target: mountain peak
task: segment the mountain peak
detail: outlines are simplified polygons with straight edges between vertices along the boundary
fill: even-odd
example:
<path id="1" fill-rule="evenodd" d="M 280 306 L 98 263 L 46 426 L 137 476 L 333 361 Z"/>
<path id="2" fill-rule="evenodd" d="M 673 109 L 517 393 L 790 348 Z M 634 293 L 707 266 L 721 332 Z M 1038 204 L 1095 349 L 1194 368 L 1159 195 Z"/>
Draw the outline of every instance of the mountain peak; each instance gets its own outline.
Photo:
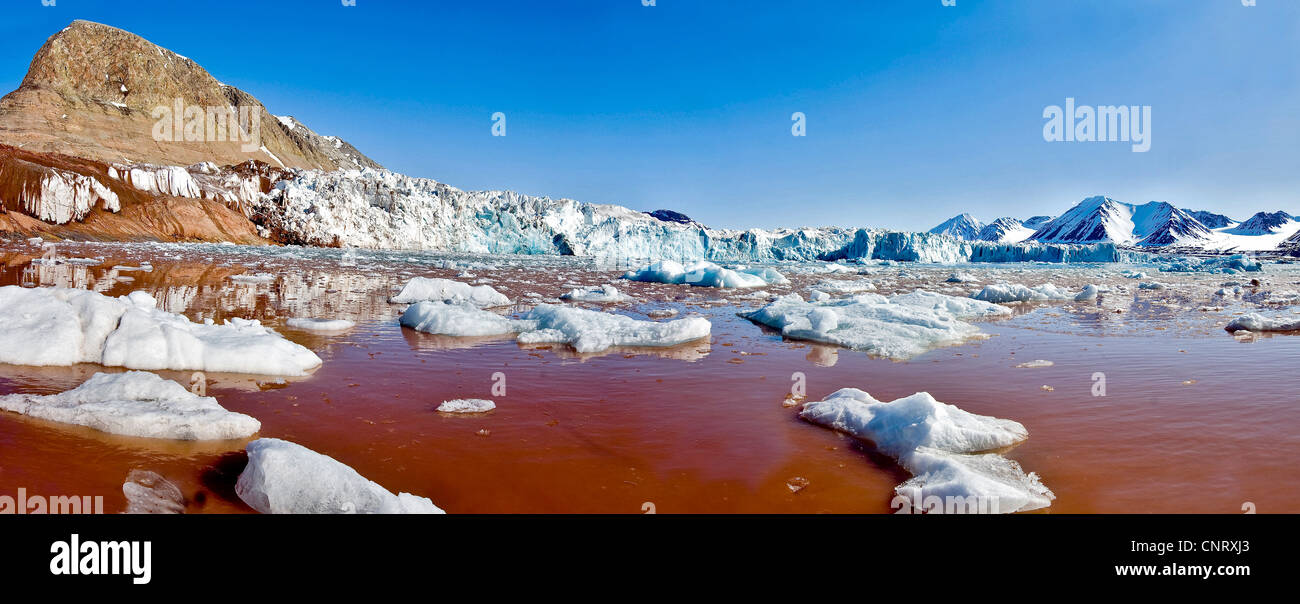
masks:
<path id="1" fill-rule="evenodd" d="M 104 162 L 145 163 L 165 165 L 189 165 L 206 161 L 233 165 L 252 159 L 275 165 L 328 170 L 380 166 L 351 147 L 297 134 L 274 119 L 256 97 L 222 84 L 193 60 L 161 47 L 133 33 L 97 22 L 78 20 L 48 38 L 35 55 L 19 88 L 0 100 L 0 140 L 28 150 L 77 156 Z M 243 128 L 219 129 L 212 124 L 211 112 L 228 110 L 240 113 Z M 191 137 L 188 113 L 196 110 L 201 114 L 197 134 Z M 157 129 L 164 122 L 181 123 L 182 128 Z M 180 114 L 168 120 L 158 116 L 163 111 Z"/>
<path id="2" fill-rule="evenodd" d="M 960 239 L 969 241 L 978 239 L 983 224 L 968 213 L 964 213 L 953 217 L 931 229 L 928 233 L 948 235 Z"/>

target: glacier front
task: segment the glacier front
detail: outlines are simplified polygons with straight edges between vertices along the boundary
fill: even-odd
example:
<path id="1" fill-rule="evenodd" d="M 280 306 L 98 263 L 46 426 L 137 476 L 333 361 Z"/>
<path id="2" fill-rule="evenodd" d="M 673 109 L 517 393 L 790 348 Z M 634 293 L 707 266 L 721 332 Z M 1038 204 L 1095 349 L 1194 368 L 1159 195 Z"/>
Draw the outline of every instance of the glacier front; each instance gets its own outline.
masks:
<path id="1" fill-rule="evenodd" d="M 738 262 L 865 260 L 875 259 L 944 263 L 971 262 L 1109 262 L 1146 260 L 1148 255 L 1105 243 L 1087 245 L 964 241 L 943 234 L 899 232 L 876 229 L 832 227 L 764 230 L 711 229 L 694 222 L 668 221 L 624 207 L 525 195 L 506 191 L 469 192 L 429 179 L 415 178 L 384 170 L 367 169 L 331 172 L 290 170 L 247 209 L 262 235 L 293 244 L 370 249 L 401 249 L 475 253 L 568 255 L 618 259 Z"/>

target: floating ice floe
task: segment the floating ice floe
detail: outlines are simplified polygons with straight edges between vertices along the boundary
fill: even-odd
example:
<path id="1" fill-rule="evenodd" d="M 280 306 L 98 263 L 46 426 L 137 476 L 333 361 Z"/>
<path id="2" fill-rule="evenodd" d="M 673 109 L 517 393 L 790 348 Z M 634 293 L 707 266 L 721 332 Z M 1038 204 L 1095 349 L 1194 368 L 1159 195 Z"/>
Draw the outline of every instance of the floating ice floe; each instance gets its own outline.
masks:
<path id="1" fill-rule="evenodd" d="M 300 318 L 291 318 L 286 321 L 286 325 L 290 327 L 306 331 L 326 333 L 345 331 L 354 327 L 356 322 L 343 319 Z"/>
<path id="2" fill-rule="evenodd" d="M 119 374 L 98 373 L 77 388 L 57 394 L 43 396 L 22 394 L 0 396 L 0 409 L 51 421 L 83 426 L 111 434 L 149 438 L 184 440 L 223 440 L 245 438 L 258 432 L 261 426 L 259 421 L 249 416 L 224 410 L 214 398 L 198 396 L 177 383 L 146 372 L 133 371 Z"/>
<path id="3" fill-rule="evenodd" d="M 1022 302 L 1027 301 L 1069 300 L 1076 298 L 1073 294 L 1050 283 L 1044 284 L 1033 288 L 1019 284 L 1001 283 L 987 286 L 972 296 L 973 299 L 996 303 Z"/>
<path id="4" fill-rule="evenodd" d="M 378 484 L 363 477 L 352 468 L 332 458 L 291 442 L 270 438 L 263 438 L 247 444 L 248 464 L 238 478 L 235 489 L 240 499 L 260 513 L 291 514 L 358 514 L 445 513 L 427 498 L 404 493 L 395 495 Z"/>
<path id="5" fill-rule="evenodd" d="M 185 500 L 182 492 L 176 485 L 155 472 L 142 470 L 131 470 L 121 489 L 128 503 L 125 513 L 130 514 L 184 514 Z"/>
<path id="6" fill-rule="evenodd" d="M 1300 318 L 1288 317 L 1272 317 L 1256 313 L 1250 313 L 1233 319 L 1224 329 L 1234 333 L 1240 330 L 1255 332 L 1278 331 L 1300 331 Z"/>
<path id="7" fill-rule="evenodd" d="M 469 303 L 419 302 L 408 307 L 401 317 L 399 322 L 402 326 L 426 333 L 441 335 L 464 337 L 501 335 L 516 332 L 523 329 L 518 323 Z"/>
<path id="8" fill-rule="evenodd" d="M 1144 282 L 1139 284 L 1139 289 L 1146 290 L 1163 290 L 1168 288 L 1164 284 L 1157 282 Z"/>
<path id="9" fill-rule="evenodd" d="M 1161 262 L 1157 269 L 1162 272 L 1200 272 L 1233 274 L 1237 273 L 1262 271 L 1262 264 L 1253 258 L 1243 254 L 1224 257 L 1194 258 L 1186 257 L 1180 257 Z"/>
<path id="10" fill-rule="evenodd" d="M 622 301 L 627 298 L 617 290 L 614 286 L 606 284 L 602 286 L 574 289 L 565 294 L 561 295 L 560 299 L 565 300 L 582 302 L 613 303 Z"/>
<path id="11" fill-rule="evenodd" d="M 800 414 L 802 419 L 873 443 L 880 452 L 894 458 L 915 477 L 896 488 L 896 492 L 920 508 L 931 496 L 986 499 L 995 503 L 991 508 L 979 510 L 1007 513 L 1048 507 L 1055 496 L 1034 473 L 1025 474 L 1016 462 L 995 454 L 976 454 L 1015 445 L 1028 437 L 1028 431 L 1019 422 L 969 413 L 955 406 L 937 401 L 927 393 L 919 393 L 887 403 L 876 400 L 864 391 L 845 387 L 822 400 L 805 404 Z"/>
<path id="12" fill-rule="evenodd" d="M 1074 300 L 1078 302 L 1093 300 L 1097 299 L 1099 294 L 1103 292 L 1103 288 L 1093 284 L 1088 284 L 1076 295 L 1074 296 Z"/>
<path id="13" fill-rule="evenodd" d="M 886 297 L 875 294 L 862 294 L 842 299 L 806 302 L 796 294 L 784 296 L 758 310 L 738 315 L 751 321 L 777 329 L 786 337 L 827 343 L 867 352 L 878 356 L 896 359 L 907 359 L 935 347 L 957 343 L 980 334 L 978 328 L 960 320 L 966 318 L 999 316 L 1012 314 L 1009 309 L 991 303 L 917 290 L 911 293 Z"/>
<path id="14" fill-rule="evenodd" d="M 725 288 L 748 288 L 787 283 L 787 279 L 773 268 L 748 268 L 728 269 L 707 261 L 695 262 L 684 266 L 677 262 L 669 260 L 661 260 L 636 271 L 629 271 L 623 275 L 624 279 L 635 281 L 664 283 L 669 284 L 687 284 L 695 286 Z"/>
<path id="15" fill-rule="evenodd" d="M 439 278 L 415 277 L 408 282 L 398 294 L 389 299 L 390 303 L 409 304 L 425 301 L 432 301 L 458 303 L 468 303 L 478 307 L 508 306 L 512 303 L 509 298 L 487 285 L 473 286 L 465 283 Z"/>
<path id="16" fill-rule="evenodd" d="M 565 306 L 541 304 L 524 316 L 530 328 L 518 336 L 518 342 L 526 344 L 551 343 L 568 343 L 579 353 L 599 352 L 612 347 L 662 347 L 673 346 L 708 337 L 711 331 L 711 324 L 706 318 L 694 317 L 662 322 L 637 320 L 626 316 Z"/>
<path id="17" fill-rule="evenodd" d="M 444 402 L 437 407 L 436 411 L 444 413 L 461 413 L 465 414 L 484 413 L 492 410 L 496 408 L 494 401 L 483 399 L 458 399 Z"/>
<path id="18" fill-rule="evenodd" d="M 66 366 L 84 362 L 143 370 L 188 370 L 294 376 L 303 375 L 321 364 L 321 359 L 307 348 L 292 342 L 254 320 L 231 318 L 224 325 L 191 323 L 186 317 L 157 309 L 155 299 L 141 290 L 117 299 L 86 290 L 59 288 L 25 288 L 10 286 L 0 288 L 0 309 L 4 309 L 5 320 L 0 323 L 0 363 L 42 366 Z"/>
<path id="19" fill-rule="evenodd" d="M 1017 364 L 1015 368 L 1041 368 L 1054 366 L 1054 362 L 1040 359 Z"/>
<path id="20" fill-rule="evenodd" d="M 967 283 L 980 281 L 979 278 L 969 273 L 955 272 L 950 275 L 945 281 L 949 283 Z"/>
<path id="21" fill-rule="evenodd" d="M 870 291 L 874 291 L 878 288 L 868 279 L 852 280 L 836 280 L 832 279 L 823 281 L 812 286 L 814 289 L 831 293 L 857 293 Z"/>

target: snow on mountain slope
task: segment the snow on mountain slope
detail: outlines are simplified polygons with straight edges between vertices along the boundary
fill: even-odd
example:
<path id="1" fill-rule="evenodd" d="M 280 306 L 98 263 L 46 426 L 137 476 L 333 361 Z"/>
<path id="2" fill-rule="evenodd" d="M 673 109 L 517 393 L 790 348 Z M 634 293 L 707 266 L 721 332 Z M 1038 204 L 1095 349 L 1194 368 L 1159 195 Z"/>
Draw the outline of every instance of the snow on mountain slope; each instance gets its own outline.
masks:
<path id="1" fill-rule="evenodd" d="M 1123 245 L 1160 246 L 1176 244 L 1194 245 L 1215 239 L 1210 231 L 1185 212 L 1165 202 L 1151 202 L 1140 205 L 1129 204 L 1102 196 L 1094 196 L 1084 200 L 1059 217 L 1046 223 L 1030 238 L 1034 241 L 1068 243 L 1112 242 Z"/>
<path id="2" fill-rule="evenodd" d="M 968 241 L 977 240 L 983 227 L 982 223 L 966 212 L 950 219 L 931 229 L 928 233 L 948 235 L 959 239 Z"/>
<path id="3" fill-rule="evenodd" d="M 944 263 L 979 261 L 1111 262 L 1139 256 L 1107 244 L 1091 246 L 963 241 L 944 235 L 835 227 L 741 231 L 710 229 L 699 224 L 668 221 L 620 206 L 595 204 L 499 191 L 468 192 L 428 179 L 410 177 L 383 170 L 328 171 L 290 170 L 247 210 L 262 235 L 282 243 L 379 249 L 414 249 L 483 253 L 572 255 L 613 258 L 721 262 L 768 262 L 784 260 L 833 260 L 878 259 Z"/>
<path id="4" fill-rule="evenodd" d="M 1213 238 L 1211 231 L 1185 212 L 1165 202 L 1151 202 L 1134 208 L 1135 237 L 1141 234 L 1142 238 L 1137 244 L 1143 246 L 1157 246 L 1190 244 L 1194 245 L 1208 241 Z"/>
<path id="5" fill-rule="evenodd" d="M 1223 232 L 1234 235 L 1268 235 L 1278 233 L 1290 229 L 1295 220 L 1294 216 L 1282 211 L 1278 211 L 1273 213 L 1259 212 L 1240 224 Z"/>
<path id="6" fill-rule="evenodd" d="M 1279 211 L 1271 213 L 1259 212 L 1246 221 L 1235 226 L 1214 230 L 1214 240 L 1203 245 L 1206 250 L 1227 252 L 1232 251 L 1271 251 L 1276 250 L 1287 251 L 1294 248 L 1294 243 L 1288 243 L 1292 240 L 1300 241 L 1300 222 L 1286 212 Z"/>
<path id="7" fill-rule="evenodd" d="M 1022 221 L 1024 227 L 1037 230 L 1038 228 L 1054 219 L 1054 216 L 1044 215 L 1038 215 Z"/>
<path id="8" fill-rule="evenodd" d="M 1018 220 L 1007 216 L 996 220 L 983 227 L 976 238 L 981 241 L 1000 242 L 1019 242 L 1027 239 L 1034 234 L 1035 230 L 1025 226 Z"/>

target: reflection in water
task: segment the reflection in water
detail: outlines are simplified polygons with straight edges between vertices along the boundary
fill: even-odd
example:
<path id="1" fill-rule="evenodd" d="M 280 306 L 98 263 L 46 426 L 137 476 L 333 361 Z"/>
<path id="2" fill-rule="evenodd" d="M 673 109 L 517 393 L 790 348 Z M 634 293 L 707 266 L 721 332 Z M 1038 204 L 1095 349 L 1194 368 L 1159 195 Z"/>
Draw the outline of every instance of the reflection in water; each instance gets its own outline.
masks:
<path id="1" fill-rule="evenodd" d="M 0 243 L 0 285 L 82 287 L 113 296 L 147 290 L 163 309 L 195 319 L 257 318 L 320 355 L 325 364 L 311 376 L 296 379 L 208 373 L 203 384 L 224 407 L 262 420 L 262 436 L 290 439 L 343 461 L 387 488 L 421 494 L 452 512 L 637 512 L 647 500 L 666 512 L 888 512 L 894 487 L 907 477 L 888 458 L 877 461 L 870 446 L 800 422 L 790 396 L 792 370 L 806 373 L 808 401 L 845 387 L 860 387 L 888 401 L 923 390 L 975 413 L 1015 419 L 1027 426 L 1033 437 L 1008 455 L 1039 473 L 1058 496 L 1053 512 L 1235 512 L 1246 499 L 1277 511 L 1300 511 L 1300 493 L 1274 488 L 1300 453 L 1292 428 L 1300 419 L 1293 368 L 1300 360 L 1300 339 L 1286 335 L 1234 338 L 1222 328 L 1233 315 L 1262 309 L 1289 312 L 1276 295 L 1215 296 L 1222 284 L 1240 276 L 1149 273 L 1168 288 L 1142 291 L 1114 265 L 847 266 L 829 274 L 824 264 L 781 265 L 790 282 L 757 292 L 617 281 L 620 273 L 642 261 L 205 245 L 63 243 L 58 254 L 97 262 L 32 262 L 40 247 Z M 990 283 L 1054 284 L 1075 291 L 1090 283 L 1111 289 L 1097 300 L 1015 304 L 1013 317 L 976 323 L 993 337 L 927 353 L 909 362 L 889 362 L 826 345 L 792 341 L 735 316 L 778 295 L 798 294 L 826 279 L 872 280 L 882 296 L 922 289 L 964 297 Z M 183 492 L 187 512 L 249 512 L 232 491 L 245 459 L 242 442 L 186 443 L 122 437 L 0 413 L 0 496 L 21 485 L 31 492 L 104 495 L 108 512 L 126 509 L 123 480 L 133 468 L 155 471 Z M 613 282 L 634 300 L 595 308 L 642 318 L 655 309 L 701 314 L 713 323 L 713 338 L 672 348 L 617 349 L 582 356 L 563 344 L 519 346 L 512 337 L 460 338 L 423 334 L 397 325 L 402 307 L 386 300 L 414 275 L 491 285 L 520 304 L 495 311 L 515 316 L 575 288 Z M 50 394 L 75 387 L 106 367 L 81 365 L 49 368 L 0 366 L 0 393 Z M 443 400 L 493 397 L 498 410 L 478 418 L 444 418 L 432 410 Z M 290 316 L 353 320 L 358 326 L 341 334 L 317 334 L 286 327 Z M 1259 291 L 1300 290 L 1300 266 L 1268 266 Z M 1090 377 L 1099 370 L 1108 376 L 1109 395 L 1095 398 Z M 1054 366 L 1031 370 L 1014 368 L 1027 359 L 1052 359 Z M 946 283 L 955 270 L 974 274 L 980 283 Z M 268 282 L 235 282 L 232 275 L 273 274 Z M 497 374 L 508 376 L 508 395 L 492 392 Z M 161 376 L 189 385 L 191 373 L 159 371 Z M 793 475 L 808 481 L 795 495 L 786 484 Z"/>
<path id="2" fill-rule="evenodd" d="M 811 344 L 805 358 L 814 364 L 821 367 L 833 367 L 837 364 L 839 351 L 838 347 L 819 344 Z"/>

